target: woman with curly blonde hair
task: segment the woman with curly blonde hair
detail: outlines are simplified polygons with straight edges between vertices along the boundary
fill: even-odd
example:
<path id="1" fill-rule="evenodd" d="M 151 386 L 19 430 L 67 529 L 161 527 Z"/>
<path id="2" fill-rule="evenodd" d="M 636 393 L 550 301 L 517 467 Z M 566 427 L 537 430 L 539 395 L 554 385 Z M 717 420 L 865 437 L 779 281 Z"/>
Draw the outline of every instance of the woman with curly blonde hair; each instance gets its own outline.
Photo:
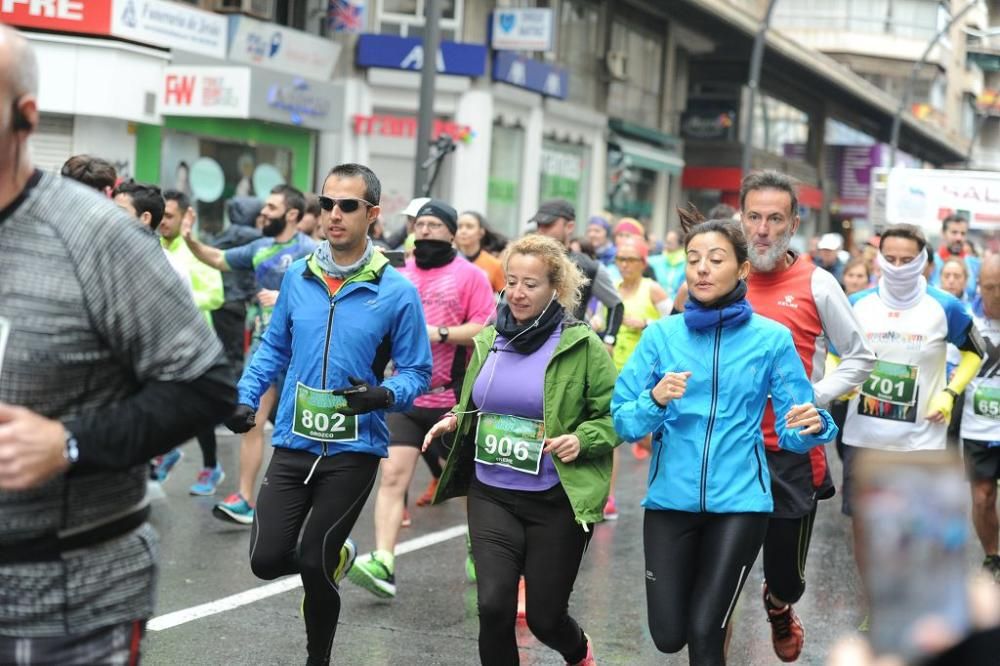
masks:
<path id="1" fill-rule="evenodd" d="M 477 571 L 480 659 L 483 664 L 518 664 L 515 621 L 519 576 L 525 576 L 527 625 L 540 641 L 559 652 L 568 664 L 594 665 L 592 643 L 568 612 L 569 597 L 594 523 L 599 522 L 609 489 L 613 447 L 618 443 L 611 421 L 609 404 L 617 373 L 603 343 L 588 326 L 569 315 L 579 301 L 585 279 L 556 240 L 532 234 L 509 245 L 503 257 L 506 301 L 498 306 L 496 324 L 485 327 L 474 339 L 474 350 L 458 405 L 429 431 L 424 444 L 445 433 L 456 433 L 434 502 L 467 494 L 470 540 Z"/>

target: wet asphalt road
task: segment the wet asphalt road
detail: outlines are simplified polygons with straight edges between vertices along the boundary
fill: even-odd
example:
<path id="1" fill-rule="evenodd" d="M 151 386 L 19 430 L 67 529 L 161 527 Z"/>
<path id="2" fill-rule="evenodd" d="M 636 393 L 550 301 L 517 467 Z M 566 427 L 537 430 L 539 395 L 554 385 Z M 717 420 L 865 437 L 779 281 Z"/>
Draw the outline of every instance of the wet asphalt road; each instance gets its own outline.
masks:
<path id="1" fill-rule="evenodd" d="M 381 601 L 345 580 L 340 624 L 334 646 L 334 664 L 392 666 L 403 664 L 465 666 L 477 663 L 475 586 L 464 582 L 464 538 L 460 536 L 397 557 L 398 596 L 392 601 Z M 237 437 L 220 437 L 219 458 L 229 475 L 216 498 L 196 498 L 186 494 L 200 464 L 200 454 L 194 441 L 184 447 L 185 456 L 165 485 L 167 500 L 156 502 L 152 519 L 161 536 L 162 567 L 158 588 L 157 616 L 209 602 L 265 585 L 251 574 L 248 564 L 249 529 L 215 520 L 210 509 L 216 500 L 235 490 Z M 571 599 L 571 612 L 593 639 L 599 664 L 687 664 L 686 654 L 662 655 L 655 648 L 646 629 L 640 500 L 644 491 L 646 463 L 635 460 L 624 446 L 617 493 L 621 518 L 597 526 Z M 293 589 L 240 607 L 146 634 L 145 665 L 298 664 L 305 663 L 305 633 L 299 614 L 301 589 Z M 850 551 L 849 523 L 839 514 L 839 498 L 821 504 L 807 567 L 808 590 L 796 608 L 806 628 L 806 647 L 799 664 L 823 664 L 836 638 L 853 630 L 861 620 L 857 579 Z M 729 664 L 777 664 L 760 599 L 760 557 L 734 613 L 735 629 L 729 657 Z M 438 507 L 411 508 L 414 526 L 401 531 L 400 542 L 464 524 L 464 504 L 453 500 Z M 522 665 L 563 664 L 558 654 L 536 642 L 522 622 L 518 626 Z M 373 549 L 372 494 L 352 536 L 363 554 Z M 429 477 L 421 461 L 411 492 L 412 498 L 420 495 Z M 834 460 L 835 479 L 839 479 L 839 464 Z"/>

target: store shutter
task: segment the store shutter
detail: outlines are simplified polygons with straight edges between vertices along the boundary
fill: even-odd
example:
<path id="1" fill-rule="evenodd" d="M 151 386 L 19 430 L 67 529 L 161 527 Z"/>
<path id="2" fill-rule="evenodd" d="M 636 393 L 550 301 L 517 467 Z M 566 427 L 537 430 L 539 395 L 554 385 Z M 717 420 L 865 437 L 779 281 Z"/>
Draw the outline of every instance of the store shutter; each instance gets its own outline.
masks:
<path id="1" fill-rule="evenodd" d="M 41 114 L 38 126 L 29 139 L 29 145 L 34 166 L 40 169 L 58 173 L 65 161 L 72 155 L 73 139 L 74 117 L 66 115 Z"/>

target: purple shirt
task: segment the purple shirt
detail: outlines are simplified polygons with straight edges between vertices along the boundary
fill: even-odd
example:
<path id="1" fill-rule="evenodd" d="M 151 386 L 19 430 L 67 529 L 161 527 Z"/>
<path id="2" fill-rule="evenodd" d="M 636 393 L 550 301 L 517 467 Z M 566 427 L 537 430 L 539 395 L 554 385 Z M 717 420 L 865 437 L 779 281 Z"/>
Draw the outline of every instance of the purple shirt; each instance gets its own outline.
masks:
<path id="1" fill-rule="evenodd" d="M 529 355 L 520 354 L 511 346 L 504 351 L 490 352 L 474 383 L 472 397 L 481 412 L 509 415 L 538 420 L 543 420 L 543 390 L 545 369 L 558 343 L 562 332 L 560 325 L 539 349 Z M 560 482 L 550 455 L 543 453 L 538 475 L 533 475 L 498 466 L 476 462 L 476 476 L 480 482 L 498 488 L 527 491 L 542 491 L 552 488 Z M 502 351 L 509 341 L 498 334 L 492 347 Z"/>

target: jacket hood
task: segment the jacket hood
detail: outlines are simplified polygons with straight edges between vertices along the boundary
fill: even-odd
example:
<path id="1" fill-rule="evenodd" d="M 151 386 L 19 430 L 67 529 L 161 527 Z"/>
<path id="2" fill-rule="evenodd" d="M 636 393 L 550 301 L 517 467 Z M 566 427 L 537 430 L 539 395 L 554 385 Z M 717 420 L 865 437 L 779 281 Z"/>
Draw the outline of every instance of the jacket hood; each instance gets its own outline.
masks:
<path id="1" fill-rule="evenodd" d="M 231 224 L 254 228 L 256 219 L 262 210 L 263 204 L 260 199 L 255 197 L 243 196 L 239 196 L 231 198 L 227 204 L 227 213 Z"/>

